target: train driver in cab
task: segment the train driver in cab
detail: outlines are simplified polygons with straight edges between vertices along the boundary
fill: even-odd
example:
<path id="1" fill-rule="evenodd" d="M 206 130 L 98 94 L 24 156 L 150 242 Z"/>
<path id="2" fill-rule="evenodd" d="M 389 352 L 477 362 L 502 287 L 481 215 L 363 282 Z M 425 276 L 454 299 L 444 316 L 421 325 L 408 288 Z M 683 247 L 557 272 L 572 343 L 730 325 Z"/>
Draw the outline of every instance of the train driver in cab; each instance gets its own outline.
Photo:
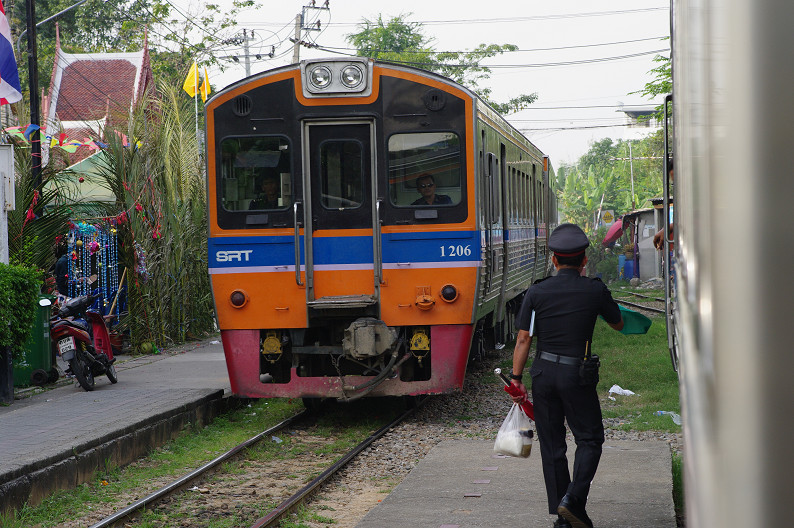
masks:
<path id="1" fill-rule="evenodd" d="M 417 191 L 421 194 L 421 197 L 413 202 L 412 205 L 428 206 L 437 205 L 445 205 L 452 204 L 452 200 L 449 196 L 441 194 L 436 194 L 436 188 L 434 178 L 430 173 L 423 173 L 417 177 L 416 182 Z"/>
<path id="2" fill-rule="evenodd" d="M 280 207 L 278 202 L 279 196 L 279 185 L 278 176 L 274 173 L 266 173 L 262 180 L 261 187 L 261 191 L 259 195 L 256 199 L 252 200 L 249 206 L 249 210 L 276 209 Z"/>

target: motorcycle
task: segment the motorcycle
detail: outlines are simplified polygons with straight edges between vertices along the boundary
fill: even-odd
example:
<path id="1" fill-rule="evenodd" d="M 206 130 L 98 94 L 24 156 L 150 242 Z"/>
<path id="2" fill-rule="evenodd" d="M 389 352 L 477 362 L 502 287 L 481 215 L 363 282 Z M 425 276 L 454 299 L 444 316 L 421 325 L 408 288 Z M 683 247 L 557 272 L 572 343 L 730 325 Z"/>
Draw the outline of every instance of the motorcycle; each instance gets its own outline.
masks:
<path id="1" fill-rule="evenodd" d="M 61 358 L 68 363 L 70 369 L 83 389 L 87 391 L 94 391 L 94 377 L 105 374 L 114 385 L 118 380 L 114 364 L 114 359 L 109 333 L 104 319 L 99 312 L 87 309 L 100 297 L 96 295 L 86 295 L 70 299 L 63 304 L 55 317 L 51 318 L 51 337 L 54 349 Z"/>

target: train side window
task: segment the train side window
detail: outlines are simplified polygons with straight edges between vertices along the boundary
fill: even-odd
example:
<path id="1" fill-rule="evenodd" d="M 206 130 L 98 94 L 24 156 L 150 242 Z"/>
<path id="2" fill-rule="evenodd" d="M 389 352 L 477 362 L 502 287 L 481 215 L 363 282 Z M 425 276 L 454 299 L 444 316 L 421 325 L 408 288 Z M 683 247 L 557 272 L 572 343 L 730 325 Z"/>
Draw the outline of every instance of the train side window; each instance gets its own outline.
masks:
<path id="1" fill-rule="evenodd" d="M 437 207 L 454 206 L 460 203 L 462 198 L 462 155 L 459 135 L 452 132 L 424 132 L 420 133 L 400 133 L 390 136 L 388 142 L 388 162 L 389 194 L 391 203 L 396 206 L 418 207 Z"/>
<path id="2" fill-rule="evenodd" d="M 219 173 L 219 183 L 222 207 L 228 211 L 269 210 L 284 209 L 292 204 L 291 163 L 290 146 L 286 138 L 277 136 L 261 136 L 259 137 L 225 138 L 221 143 L 221 151 Z"/>
<path id="3" fill-rule="evenodd" d="M 499 185 L 499 167 L 497 157 L 492 153 L 488 153 L 488 170 L 489 192 L 489 202 L 488 206 L 490 210 L 490 220 L 492 224 L 501 223 L 501 213 Z"/>
<path id="4" fill-rule="evenodd" d="M 321 171 L 321 203 L 323 207 L 330 209 L 351 209 L 360 207 L 364 199 L 363 145 L 358 140 L 334 140 L 323 142 L 320 147 Z"/>

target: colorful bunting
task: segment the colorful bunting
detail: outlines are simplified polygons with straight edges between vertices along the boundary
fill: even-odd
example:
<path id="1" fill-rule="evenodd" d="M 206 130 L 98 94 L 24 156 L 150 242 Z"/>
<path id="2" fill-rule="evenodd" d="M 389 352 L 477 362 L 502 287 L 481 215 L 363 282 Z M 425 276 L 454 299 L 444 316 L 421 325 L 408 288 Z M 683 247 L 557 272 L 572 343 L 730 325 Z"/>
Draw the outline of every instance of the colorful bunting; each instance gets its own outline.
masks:
<path id="1" fill-rule="evenodd" d="M 48 146 L 51 148 L 60 148 L 69 153 L 75 153 L 80 146 L 86 146 L 92 150 L 97 151 L 108 147 L 108 144 L 103 142 L 86 137 L 83 141 L 69 139 L 66 133 L 61 132 L 56 136 L 48 134 L 43 137 L 43 146 Z M 45 129 L 34 124 L 30 124 L 26 126 L 21 126 L 7 127 L 3 129 L 8 135 L 15 138 L 20 141 L 30 142 L 30 136 L 36 130 L 43 130 Z M 124 147 L 130 147 L 131 143 L 128 137 L 121 132 L 115 131 L 121 140 Z M 134 144 L 135 149 L 141 148 L 143 144 L 142 140 L 137 140 Z"/>
<path id="2" fill-rule="evenodd" d="M 35 124 L 29 124 L 26 129 L 23 135 L 26 140 L 30 141 L 30 137 L 33 132 L 37 130 L 40 130 L 40 126 Z"/>

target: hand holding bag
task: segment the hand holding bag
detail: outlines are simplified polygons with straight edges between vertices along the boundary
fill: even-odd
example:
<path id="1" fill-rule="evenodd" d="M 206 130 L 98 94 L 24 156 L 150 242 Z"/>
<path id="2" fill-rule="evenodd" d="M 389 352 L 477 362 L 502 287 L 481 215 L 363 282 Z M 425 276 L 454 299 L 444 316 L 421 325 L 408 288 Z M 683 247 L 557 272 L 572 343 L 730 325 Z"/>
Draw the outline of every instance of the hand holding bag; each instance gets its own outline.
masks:
<path id="1" fill-rule="evenodd" d="M 497 434 L 493 450 L 497 453 L 510 456 L 526 458 L 530 456 L 534 432 L 531 428 L 531 421 L 521 409 L 519 404 L 514 403 Z"/>

